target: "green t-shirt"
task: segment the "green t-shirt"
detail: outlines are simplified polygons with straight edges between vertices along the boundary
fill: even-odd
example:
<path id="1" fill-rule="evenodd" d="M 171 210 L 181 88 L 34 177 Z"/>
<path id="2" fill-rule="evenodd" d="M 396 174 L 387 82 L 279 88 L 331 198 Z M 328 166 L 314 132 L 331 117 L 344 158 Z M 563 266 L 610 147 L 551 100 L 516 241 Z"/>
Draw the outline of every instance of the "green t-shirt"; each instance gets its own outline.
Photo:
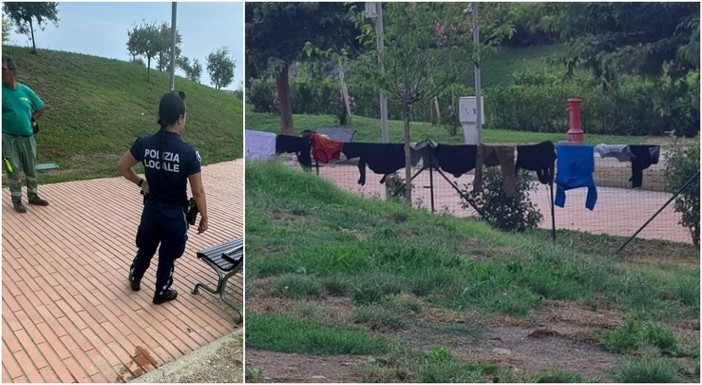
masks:
<path id="1" fill-rule="evenodd" d="M 17 135 L 33 135 L 33 129 L 31 123 L 31 117 L 34 112 L 43 109 L 43 102 L 30 88 L 23 84 L 17 82 L 17 87 L 14 91 L 8 87 L 3 82 L 2 89 L 2 132 Z"/>

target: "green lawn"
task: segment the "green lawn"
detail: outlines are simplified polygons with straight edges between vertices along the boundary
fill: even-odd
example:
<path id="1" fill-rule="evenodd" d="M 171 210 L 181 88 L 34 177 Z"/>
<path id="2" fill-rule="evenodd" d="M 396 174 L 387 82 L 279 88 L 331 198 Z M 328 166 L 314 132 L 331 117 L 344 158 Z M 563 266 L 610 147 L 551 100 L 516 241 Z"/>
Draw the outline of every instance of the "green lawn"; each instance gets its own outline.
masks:
<path id="1" fill-rule="evenodd" d="M 699 268 L 693 264 L 630 264 L 642 255 L 655 255 L 659 258 L 674 257 L 684 261 L 699 260 L 699 251 L 691 245 L 645 240 L 638 240 L 620 254 L 613 254 L 624 238 L 562 231 L 555 245 L 549 242 L 549 231 L 539 230 L 522 234 L 503 233 L 492 229 L 479 220 L 433 214 L 399 204 L 366 199 L 344 192 L 315 175 L 271 161 L 246 163 L 247 305 L 247 317 L 247 347 L 274 351 L 310 354 L 372 354 L 390 366 L 403 362 L 413 368 L 405 381 L 428 379 L 438 382 L 469 378 L 479 365 L 450 359 L 427 366 L 420 353 L 411 349 L 398 358 L 397 352 L 407 349 L 406 343 L 393 337 L 396 331 L 426 323 L 420 316 L 428 307 L 485 316 L 498 314 L 524 318 L 547 301 L 555 300 L 576 303 L 595 308 L 620 309 L 629 317 L 658 325 L 667 333 L 681 323 L 699 321 Z M 339 324 L 333 302 L 351 305 L 352 326 Z M 694 356 L 695 343 L 678 339 L 674 354 Z M 472 333 L 466 324 L 437 323 L 448 333 Z M 385 378 L 373 371 L 362 381 L 399 382 L 397 377 Z M 320 341 L 346 341 L 331 350 L 320 349 Z M 278 304 L 262 311 L 259 302 L 265 297 L 265 303 Z M 366 340 L 383 340 L 382 345 L 370 345 Z M 365 346 L 365 353 L 357 353 L 360 346 Z"/>

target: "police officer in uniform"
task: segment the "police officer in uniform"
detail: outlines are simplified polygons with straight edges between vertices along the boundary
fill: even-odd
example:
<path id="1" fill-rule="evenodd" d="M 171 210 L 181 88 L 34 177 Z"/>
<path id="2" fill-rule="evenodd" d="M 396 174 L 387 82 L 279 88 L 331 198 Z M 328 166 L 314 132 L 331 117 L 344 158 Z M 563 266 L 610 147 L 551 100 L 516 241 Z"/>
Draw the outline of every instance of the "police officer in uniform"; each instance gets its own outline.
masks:
<path id="1" fill-rule="evenodd" d="M 180 134 L 184 128 L 186 120 L 185 93 L 172 91 L 162 97 L 159 107 L 159 122 L 161 129 L 155 134 L 137 139 L 130 149 L 123 154 L 117 164 L 117 169 L 122 176 L 140 187 L 145 197 L 144 207 L 136 238 L 138 250 L 129 271 L 129 279 L 132 290 L 140 291 L 140 282 L 150 263 L 160 243 L 155 293 L 153 299 L 153 304 L 160 304 L 177 298 L 177 292 L 170 288 L 173 282 L 175 260 L 183 254 L 186 245 L 188 224 L 185 213 L 187 202 L 186 186 L 189 181 L 192 194 L 197 204 L 201 217 L 198 228 L 198 234 L 208 230 L 208 218 L 205 193 L 201 178 L 200 157 L 198 152 L 182 141 Z M 144 165 L 145 179 L 139 177 L 132 168 L 138 161 Z"/>

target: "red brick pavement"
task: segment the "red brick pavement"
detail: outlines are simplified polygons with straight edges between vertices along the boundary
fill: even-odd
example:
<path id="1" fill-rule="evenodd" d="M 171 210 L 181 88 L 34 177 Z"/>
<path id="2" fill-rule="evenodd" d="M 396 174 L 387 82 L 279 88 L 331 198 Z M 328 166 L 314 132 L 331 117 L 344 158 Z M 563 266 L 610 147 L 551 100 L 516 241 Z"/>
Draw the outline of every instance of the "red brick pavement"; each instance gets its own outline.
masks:
<path id="1" fill-rule="evenodd" d="M 12 208 L 8 190 L 4 188 L 2 199 L 2 382 L 121 382 L 128 381 L 219 338 L 240 327 L 235 322 L 236 313 L 222 304 L 218 297 L 205 292 L 195 295 L 189 293 L 197 282 L 216 282 L 216 275 L 212 269 L 196 258 L 195 251 L 241 236 L 243 232 L 243 159 L 203 167 L 203 179 L 208 199 L 210 230 L 200 235 L 191 227 L 185 253 L 176 264 L 174 288 L 179 292 L 178 300 L 162 305 L 151 304 L 155 282 L 156 257 L 144 277 L 141 292 L 132 292 L 127 281 L 128 268 L 136 251 L 134 240 L 142 206 L 142 199 L 134 185 L 122 178 L 109 178 L 38 186 L 40 195 L 50 201 L 49 207 L 28 206 L 28 214 L 17 214 Z M 230 280 L 228 293 L 241 305 L 243 280 L 240 273 Z"/>

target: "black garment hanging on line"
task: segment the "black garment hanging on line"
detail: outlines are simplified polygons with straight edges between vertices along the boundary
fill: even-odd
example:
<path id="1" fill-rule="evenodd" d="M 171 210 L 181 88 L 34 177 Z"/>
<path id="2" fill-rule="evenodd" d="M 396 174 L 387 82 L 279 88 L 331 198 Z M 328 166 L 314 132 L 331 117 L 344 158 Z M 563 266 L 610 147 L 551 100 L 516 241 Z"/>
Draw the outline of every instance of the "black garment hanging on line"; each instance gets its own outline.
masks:
<path id="1" fill-rule="evenodd" d="M 632 181 L 632 187 L 642 187 L 642 179 L 643 171 L 652 165 L 658 163 L 660 154 L 660 145 L 629 145 L 632 155 L 631 159 L 632 175 L 630 181 Z"/>
<path id="2" fill-rule="evenodd" d="M 405 166 L 404 151 L 404 144 L 373 143 L 345 143 L 342 150 L 345 156 L 349 159 L 360 157 L 358 165 L 360 176 L 357 184 L 364 185 L 367 178 L 365 172 L 366 164 L 374 173 L 385 175 L 379 182 L 383 183 L 387 175 L 397 171 Z"/>
<path id="3" fill-rule="evenodd" d="M 476 164 L 477 145 L 446 145 L 438 144 L 434 150 L 434 154 L 439 163 L 440 168 L 447 172 L 449 172 L 457 178 L 466 173 L 474 169 Z"/>
<path id="4" fill-rule="evenodd" d="M 554 164 L 556 157 L 555 147 L 551 141 L 545 141 L 540 143 L 532 145 L 521 145 L 517 146 L 517 160 L 515 166 L 517 173 L 520 168 L 532 171 L 536 171 L 540 183 L 545 184 L 549 184 L 553 183 L 554 173 Z"/>
<path id="5" fill-rule="evenodd" d="M 312 143 L 310 137 L 301 137 L 286 135 L 278 135 L 276 139 L 276 153 L 295 153 L 298 158 L 298 162 L 306 169 L 312 168 L 311 153 Z"/>

